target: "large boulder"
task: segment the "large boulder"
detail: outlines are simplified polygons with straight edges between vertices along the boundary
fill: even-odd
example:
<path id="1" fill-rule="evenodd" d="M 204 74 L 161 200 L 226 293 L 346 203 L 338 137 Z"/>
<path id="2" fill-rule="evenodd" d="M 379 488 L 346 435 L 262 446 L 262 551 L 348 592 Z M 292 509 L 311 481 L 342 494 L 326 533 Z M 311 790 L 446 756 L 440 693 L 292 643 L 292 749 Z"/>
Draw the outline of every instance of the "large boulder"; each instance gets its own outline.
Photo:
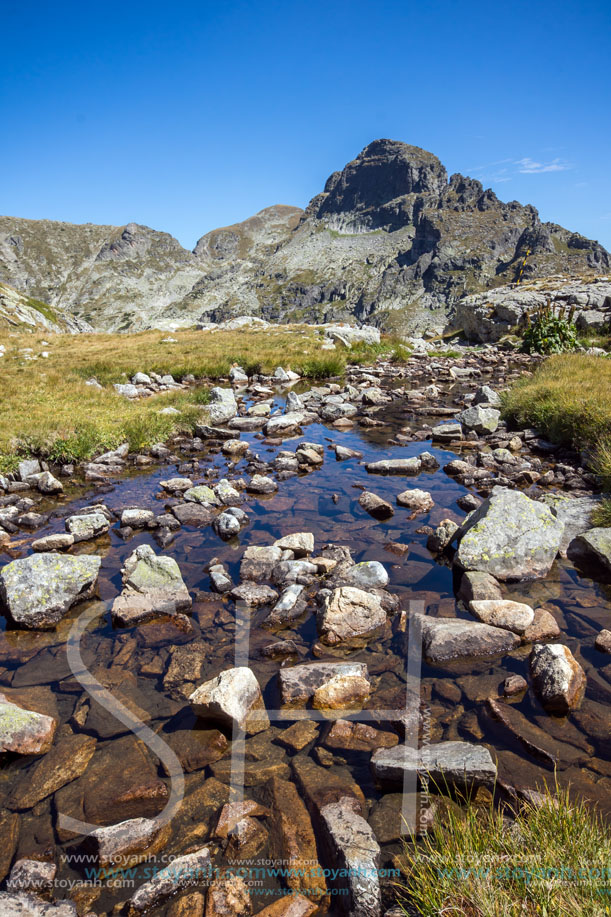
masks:
<path id="1" fill-rule="evenodd" d="M 548 507 L 527 497 L 524 493 L 496 486 L 491 495 L 465 521 L 456 534 L 459 543 L 455 561 L 464 569 L 486 572 L 503 581 L 525 581 L 545 576 L 550 570 L 561 544 L 564 526 Z"/>
<path id="2" fill-rule="evenodd" d="M 123 572 L 123 592 L 114 600 L 111 612 L 113 622 L 126 626 L 142 623 L 158 615 L 173 615 L 188 610 L 191 606 L 191 599 L 177 563 L 173 558 L 156 555 L 149 545 L 141 545 L 127 558 Z"/>
<path id="3" fill-rule="evenodd" d="M 469 407 L 458 415 L 457 420 L 465 430 L 472 430 L 479 434 L 492 433 L 496 431 L 500 418 L 500 411 L 487 405 L 480 404 Z"/>
<path id="4" fill-rule="evenodd" d="M 530 671 L 534 689 L 542 704 L 549 713 L 564 715 L 579 706 L 583 698 L 586 685 L 585 672 L 573 656 L 569 648 L 562 644 L 536 644 L 532 650 L 530 658 Z"/>
<path id="5" fill-rule="evenodd" d="M 213 387 L 210 391 L 210 397 L 209 418 L 212 425 L 222 424 L 226 423 L 237 415 L 238 411 L 238 406 L 233 389 L 225 389 L 218 387 Z"/>
<path id="6" fill-rule="evenodd" d="M 52 629 L 74 604 L 93 595 L 102 559 L 94 555 L 71 556 L 54 553 L 43 553 L 12 561 L 0 570 L 0 607 L 15 625 L 30 629 Z"/>

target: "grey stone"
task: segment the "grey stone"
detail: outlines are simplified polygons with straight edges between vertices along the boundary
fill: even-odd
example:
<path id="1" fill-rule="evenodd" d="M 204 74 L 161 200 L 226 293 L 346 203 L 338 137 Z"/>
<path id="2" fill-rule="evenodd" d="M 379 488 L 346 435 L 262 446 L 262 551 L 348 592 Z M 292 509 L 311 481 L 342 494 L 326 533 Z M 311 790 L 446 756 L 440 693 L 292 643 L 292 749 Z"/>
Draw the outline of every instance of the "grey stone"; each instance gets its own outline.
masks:
<path id="1" fill-rule="evenodd" d="M 317 616 L 317 623 L 322 642 L 331 645 L 358 640 L 374 632 L 386 622 L 386 614 L 378 597 L 355 587 L 346 586 L 334 590 L 324 599 L 322 607 Z"/>
<path id="2" fill-rule="evenodd" d="M 470 602 L 469 606 L 471 611 L 479 621 L 492 626 L 509 630 L 521 636 L 532 623 L 534 618 L 534 612 L 532 608 L 525 604 L 513 601 L 496 599 L 490 600 L 475 600 Z"/>
<path id="3" fill-rule="evenodd" d="M 360 496 L 358 500 L 359 505 L 368 513 L 375 518 L 380 519 L 387 519 L 394 515 L 394 510 L 391 504 L 372 492 L 364 491 Z"/>
<path id="4" fill-rule="evenodd" d="M 473 430 L 478 433 L 482 434 L 487 433 L 492 433 L 496 431 L 500 418 L 500 411 L 494 408 L 479 404 L 466 409 L 458 415 L 457 420 L 468 430 Z"/>
<path id="5" fill-rule="evenodd" d="M 611 573 L 611 528 L 598 527 L 577 536 L 569 545 L 568 554 L 571 558 L 593 562 L 602 565 L 607 571 Z"/>
<path id="6" fill-rule="evenodd" d="M 108 532 L 110 528 L 110 523 L 107 517 L 101 512 L 93 512 L 80 515 L 75 515 L 68 517 L 65 521 L 66 530 L 73 539 L 75 543 L 93 539 Z"/>
<path id="7" fill-rule="evenodd" d="M 385 587 L 389 581 L 389 576 L 384 566 L 379 561 L 366 561 L 354 565 L 347 570 L 343 577 L 347 584 L 351 585 L 363 590 L 381 588 Z"/>
<path id="8" fill-rule="evenodd" d="M 372 754 L 371 765 L 375 776 L 382 782 L 401 783 L 407 778 L 420 779 L 430 779 L 441 789 L 452 786 L 462 789 L 475 785 L 494 786 L 497 770 L 488 749 L 482 746 L 460 741 L 449 741 L 431 745 L 426 745 L 418 749 L 402 744 L 389 748 L 380 749 Z"/>
<path id="9" fill-rule="evenodd" d="M 120 519 L 122 526 L 133 528 L 144 528 L 155 519 L 155 514 L 150 510 L 139 508 L 127 509 L 122 511 Z"/>
<path id="10" fill-rule="evenodd" d="M 503 581 L 519 581 L 535 579 L 548 573 L 559 550 L 564 529 L 563 523 L 555 517 L 549 508 L 529 498 L 521 492 L 495 486 L 490 497 L 466 519 L 457 534 L 459 544 L 456 559 L 462 569 L 486 572 Z"/>
<path id="11" fill-rule="evenodd" d="M 156 554 L 149 545 L 140 545 L 127 559 L 122 573 L 123 591 L 114 601 L 111 610 L 113 622 L 126 626 L 142 623 L 158 615 L 173 615 L 191 608 L 191 599 L 177 563 L 173 558 Z"/>
<path id="12" fill-rule="evenodd" d="M 415 457 L 400 459 L 390 459 L 367 463 L 365 467 L 368 473 L 375 474 L 395 474 L 416 475 L 420 473 L 422 466 L 421 458 L 417 456 Z"/>
<path id="13" fill-rule="evenodd" d="M 460 659 L 504 655 L 520 645 L 520 638 L 512 632 L 485 624 L 453 618 L 433 618 L 426 615 L 414 614 L 411 618 L 411 627 L 415 628 L 414 635 L 421 634 L 424 655 L 431 664 L 443 664 Z"/>
<path id="14" fill-rule="evenodd" d="M 90 597 L 94 594 L 101 561 L 100 557 L 93 555 L 70 556 L 50 552 L 15 560 L 0 569 L 0 606 L 15 624 L 30 629 L 53 628 L 75 603 Z"/>
<path id="15" fill-rule="evenodd" d="M 203 847 L 192 853 L 177 857 L 167 866 L 158 871 L 155 875 L 141 886 L 129 900 L 129 906 L 137 913 L 145 912 L 169 898 L 173 896 L 182 889 L 209 885 L 212 874 L 212 868 L 210 854 L 207 847 Z"/>
<path id="16" fill-rule="evenodd" d="M 312 554 L 314 547 L 314 534 L 307 532 L 300 532 L 287 535 L 282 537 L 274 542 L 274 546 L 283 550 L 289 550 L 293 552 L 296 557 L 301 557 Z"/>
<path id="17" fill-rule="evenodd" d="M 229 669 L 198 687 L 188 699 L 193 711 L 197 716 L 219 722 L 225 725 L 242 730 L 250 735 L 266 730 L 270 724 L 257 679 L 250 668 L 244 666 Z"/>
<path id="18" fill-rule="evenodd" d="M 335 899 L 343 912 L 353 917 L 381 917 L 381 893 L 378 867 L 380 863 L 381 851 L 372 829 L 360 813 L 358 804 L 353 797 L 345 796 L 339 800 L 321 807 L 320 814 L 324 838 L 323 843 L 328 855 L 326 860 L 338 871 L 340 888 L 346 889 L 347 894 L 338 894 Z"/>
<path id="19" fill-rule="evenodd" d="M 362 663 L 323 662 L 303 664 L 280 669 L 278 674 L 282 704 L 303 703 L 312 698 L 317 690 L 336 676 L 356 677 L 368 679 L 368 670 L 366 665 Z"/>

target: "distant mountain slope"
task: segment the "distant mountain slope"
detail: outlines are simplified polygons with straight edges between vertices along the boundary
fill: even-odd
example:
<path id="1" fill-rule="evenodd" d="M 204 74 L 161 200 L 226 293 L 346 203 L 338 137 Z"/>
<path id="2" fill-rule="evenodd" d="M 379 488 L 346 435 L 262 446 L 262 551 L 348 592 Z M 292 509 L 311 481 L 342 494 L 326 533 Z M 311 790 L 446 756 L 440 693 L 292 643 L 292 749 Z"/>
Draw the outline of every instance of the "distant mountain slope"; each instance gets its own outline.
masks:
<path id="1" fill-rule="evenodd" d="M 0 279 L 54 306 L 64 308 L 104 329 L 122 330 L 192 324 L 197 320 L 218 321 L 241 314 L 259 315 L 271 321 L 360 320 L 403 332 L 444 326 L 461 297 L 523 279 L 557 275 L 589 277 L 610 271 L 610 256 L 601 245 L 551 223 L 542 223 L 533 206 L 502 202 L 477 181 L 455 174 L 449 178 L 443 165 L 433 154 L 397 141 L 376 140 L 340 171 L 333 173 L 305 211 L 277 204 L 243 222 L 210 232 L 188 253 L 173 237 L 133 223 L 121 228 L 0 218 Z"/>
<path id="2" fill-rule="evenodd" d="M 92 328 L 88 323 L 60 310 L 54 309 L 47 304 L 27 296 L 0 282 L 0 330 L 31 331 L 47 331 L 55 333 L 68 333 L 91 332 Z"/>

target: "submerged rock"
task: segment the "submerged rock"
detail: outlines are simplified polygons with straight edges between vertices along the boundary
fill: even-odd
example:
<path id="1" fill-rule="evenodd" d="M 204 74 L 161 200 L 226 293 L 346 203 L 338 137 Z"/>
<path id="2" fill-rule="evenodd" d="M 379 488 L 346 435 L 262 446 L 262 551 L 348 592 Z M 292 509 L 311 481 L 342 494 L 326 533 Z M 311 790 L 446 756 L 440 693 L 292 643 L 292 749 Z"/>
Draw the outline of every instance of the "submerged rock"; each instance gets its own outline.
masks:
<path id="1" fill-rule="evenodd" d="M 372 492 L 364 491 L 360 496 L 358 500 L 359 505 L 368 513 L 375 518 L 382 520 L 390 518 L 394 515 L 394 510 L 391 504 Z"/>
<path id="2" fill-rule="evenodd" d="M 198 687 L 188 699 L 194 713 L 200 717 L 220 722 L 228 726 L 241 729 L 250 734 L 254 734 L 266 730 L 270 724 L 258 681 L 250 668 L 244 666 L 229 669 Z"/>
<path id="3" fill-rule="evenodd" d="M 496 486 L 490 496 L 466 519 L 456 535 L 459 543 L 456 560 L 463 569 L 486 572 L 503 581 L 523 581 L 545 576 L 549 571 L 559 550 L 564 528 L 563 523 L 557 519 L 548 507 L 529 498 L 522 492 Z"/>
<path id="4" fill-rule="evenodd" d="M 55 553 L 43 553 L 15 560 L 0 569 L 0 607 L 13 623 L 28 629 L 53 628 L 74 604 L 93 595 L 102 559 L 94 555 L 62 555 Z"/>
<path id="5" fill-rule="evenodd" d="M 149 818 L 137 818 L 128 820 L 106 827 L 98 828 L 89 838 L 88 848 L 94 851 L 99 867 L 104 868 L 117 864 L 124 868 L 128 868 L 157 853 L 166 844 L 171 832 L 170 826 Z"/>

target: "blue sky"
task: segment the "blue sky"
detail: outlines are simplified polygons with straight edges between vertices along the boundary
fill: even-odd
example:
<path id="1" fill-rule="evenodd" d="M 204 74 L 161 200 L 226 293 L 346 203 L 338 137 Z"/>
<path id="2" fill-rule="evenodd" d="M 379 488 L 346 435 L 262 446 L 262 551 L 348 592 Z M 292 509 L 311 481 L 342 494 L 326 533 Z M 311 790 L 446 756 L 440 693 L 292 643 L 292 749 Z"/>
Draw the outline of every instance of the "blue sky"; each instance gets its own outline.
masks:
<path id="1" fill-rule="evenodd" d="M 510 3 L 392 0 L 249 0 L 114 3 L 34 2 L 10 4 L 2 3 L 0 212 L 17 216 L 120 225 L 134 220 L 172 233 L 188 248 L 207 230 L 238 221 L 275 202 L 305 206 L 331 172 L 341 168 L 375 137 L 403 140 L 436 153 L 448 169 L 479 178 L 503 199 L 535 204 L 543 217 L 611 245 L 611 106 L 609 52 L 611 4 L 599 2 Z"/>

